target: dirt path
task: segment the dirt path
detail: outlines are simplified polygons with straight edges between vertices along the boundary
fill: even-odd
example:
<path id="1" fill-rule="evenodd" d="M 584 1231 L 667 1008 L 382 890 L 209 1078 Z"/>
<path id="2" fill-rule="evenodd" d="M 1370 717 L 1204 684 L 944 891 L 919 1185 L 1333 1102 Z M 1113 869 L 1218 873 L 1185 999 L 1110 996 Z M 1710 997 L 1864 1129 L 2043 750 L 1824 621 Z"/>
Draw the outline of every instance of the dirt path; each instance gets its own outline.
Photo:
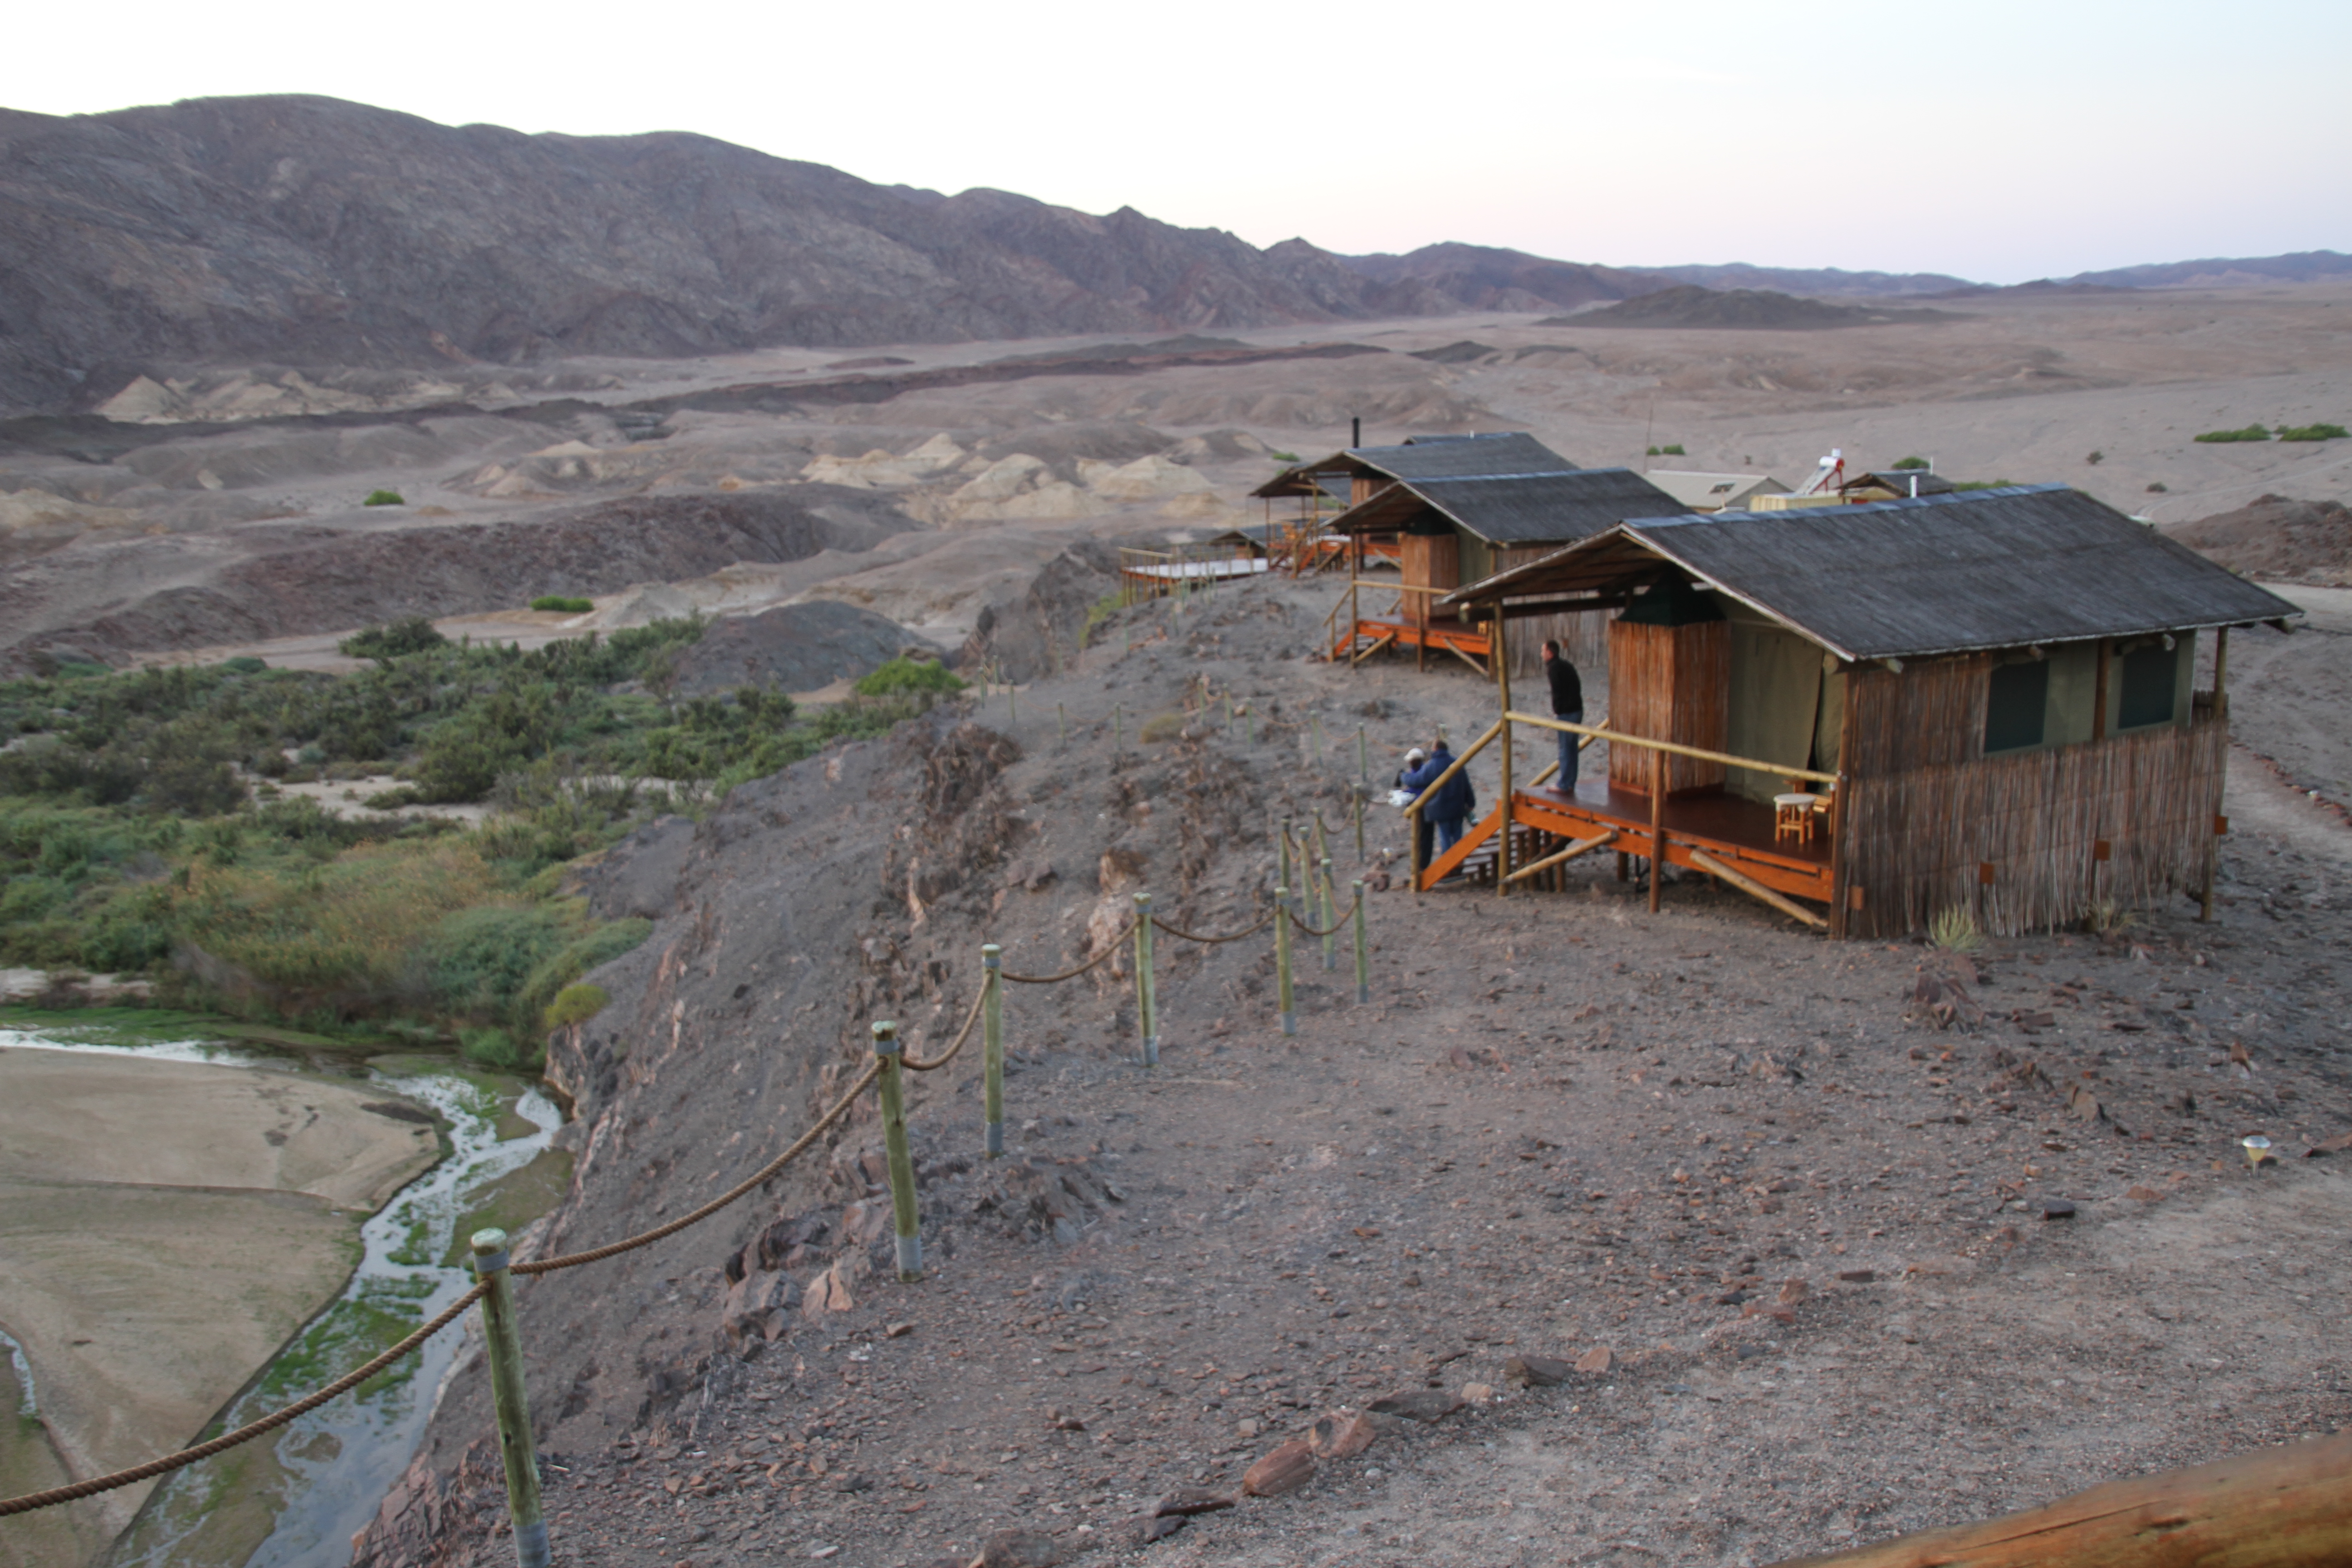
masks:
<path id="1" fill-rule="evenodd" d="M 1673 883 L 1658 916 L 1603 862 L 1560 896 L 1373 894 L 1374 1004 L 1302 947 L 1299 1036 L 1277 1034 L 1265 938 L 1205 951 L 1162 939 L 1162 1066 L 1136 1067 L 1129 984 L 1115 973 L 1008 999 L 1012 1157 L 979 1163 L 974 1061 L 914 1090 L 929 1278 L 893 1284 L 863 1170 L 870 1121 L 757 1212 L 527 1290 L 558 1549 L 576 1563 L 709 1567 L 810 1558 L 878 1568 L 968 1558 L 991 1531 L 1021 1526 L 1101 1561 L 1259 1563 L 1753 1563 L 2024 1506 L 2113 1477 L 2340 1426 L 2347 1173 L 2302 1150 L 2344 1129 L 2352 1084 L 2338 1042 L 2352 888 L 2247 813 L 2227 844 L 2219 921 L 2201 927 L 2185 900 L 2107 941 L 2063 935 L 1996 942 L 1976 957 L 1985 1024 L 1946 1033 L 1905 1014 L 1924 947 L 1830 943 L 1702 882 Z M 582 1105 L 578 1195 L 535 1246 L 569 1248 L 621 1235 L 733 1178 L 861 1058 L 867 1019 L 895 1016 L 928 1051 L 962 1017 L 980 941 L 1003 942 L 1013 968 L 1059 968 L 1113 931 L 1139 879 L 1192 930 L 1237 930 L 1263 899 L 1270 819 L 1343 805 L 1360 717 L 1376 780 L 1441 716 L 1463 735 L 1492 698 L 1471 676 L 1307 663 L 1320 593 L 1266 584 L 1192 612 L 1131 611 L 1072 672 L 976 715 L 1020 741 L 1016 760 L 969 730 L 850 747 L 740 791 L 708 823 L 657 833 L 590 877 L 593 900 L 661 897 L 655 939 L 603 977 L 616 1001 L 562 1058 Z M 358 1562 L 492 1562 L 498 1541 L 425 1526 L 496 1500 L 478 1369 L 469 1368 Z M 1139 1544 L 1139 1515 L 1176 1487 L 1233 1488 L 1245 1467 L 1327 1412 L 1433 1391 L 1470 1403 L 1432 1424 L 1384 1417 L 1369 1450 L 1325 1464 L 1310 1485 Z M 795 1291 L 856 1304 L 729 1327 L 729 1269 L 782 1267 Z M 1134 741 L 1201 676 L 1252 705 L 1255 744 L 1213 718 L 1191 740 Z M 1507 1358 L 1608 1351 L 1607 1367 L 1540 1390 L 1511 1388 Z M 2290 1156 L 2257 1175 L 2235 1141 L 2260 1129 Z"/>

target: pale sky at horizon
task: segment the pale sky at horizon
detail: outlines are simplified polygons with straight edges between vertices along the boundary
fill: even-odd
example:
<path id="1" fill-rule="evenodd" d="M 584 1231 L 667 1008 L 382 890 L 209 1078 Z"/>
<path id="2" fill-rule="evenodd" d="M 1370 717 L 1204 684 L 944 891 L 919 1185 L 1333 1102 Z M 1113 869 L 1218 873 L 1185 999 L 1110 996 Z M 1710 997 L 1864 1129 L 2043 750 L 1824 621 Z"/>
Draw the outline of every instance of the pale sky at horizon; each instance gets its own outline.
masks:
<path id="1" fill-rule="evenodd" d="M 1940 272 L 1998 282 L 2202 257 L 2352 248 L 2351 138 L 2340 119 L 2352 5 L 2292 0 L 2256 8 L 2009 0 L 1944 7 L 1837 3 L 1597 6 L 1503 0 L 1473 12 L 1475 30 L 1424 6 L 1203 4 L 1131 15 L 1062 0 L 804 12 L 746 6 L 660 9 L 594 0 L 561 13 L 424 0 L 390 11 L 327 8 L 285 0 L 226 0 L 205 8 L 125 0 L 102 16 L 56 6 L 9 23 L 18 69 L 0 96 L 7 108 L 62 115 L 217 95 L 303 91 L 354 100 L 443 121 L 590 134 L 687 130 L 888 183 L 953 191 L 987 185 L 1099 214 L 1128 205 L 1171 224 L 1225 228 L 1261 247 L 1297 235 L 1337 252 L 1401 251 L 1447 239 L 1623 266 L 1708 262 Z"/>

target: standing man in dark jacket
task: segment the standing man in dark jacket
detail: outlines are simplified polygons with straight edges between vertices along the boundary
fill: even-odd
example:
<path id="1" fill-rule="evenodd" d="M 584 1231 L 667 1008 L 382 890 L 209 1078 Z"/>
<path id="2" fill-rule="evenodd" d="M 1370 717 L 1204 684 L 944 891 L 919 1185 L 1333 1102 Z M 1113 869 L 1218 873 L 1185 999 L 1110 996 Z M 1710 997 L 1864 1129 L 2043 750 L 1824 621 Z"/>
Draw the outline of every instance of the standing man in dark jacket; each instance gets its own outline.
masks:
<path id="1" fill-rule="evenodd" d="M 1565 657 L 1558 640 L 1546 640 L 1543 646 L 1543 668 L 1549 685 L 1553 717 L 1566 722 L 1583 723 L 1584 714 L 1580 673 Z M 1559 746 L 1559 771 L 1551 787 L 1561 795 L 1573 796 L 1578 778 L 1580 736 L 1568 731 L 1555 731 Z"/>
<path id="2" fill-rule="evenodd" d="M 1465 820 L 1475 807 L 1475 795 L 1465 770 L 1446 782 L 1423 807 L 1423 816 L 1434 822 L 1436 838 L 1435 852 L 1440 858 L 1462 837 Z M 1433 745 L 1424 763 L 1406 775 L 1406 786 L 1417 795 L 1430 788 L 1456 761 L 1442 737 Z"/>

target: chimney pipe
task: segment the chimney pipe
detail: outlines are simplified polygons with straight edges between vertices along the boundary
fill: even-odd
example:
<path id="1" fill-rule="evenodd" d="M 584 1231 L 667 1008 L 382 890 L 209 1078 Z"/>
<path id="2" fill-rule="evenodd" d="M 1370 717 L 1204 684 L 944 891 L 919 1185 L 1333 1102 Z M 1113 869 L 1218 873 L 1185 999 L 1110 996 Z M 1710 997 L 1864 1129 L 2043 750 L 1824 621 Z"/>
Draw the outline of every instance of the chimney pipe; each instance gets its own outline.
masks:
<path id="1" fill-rule="evenodd" d="M 1351 448 L 1361 447 L 1361 425 L 1360 416 L 1351 418 Z"/>

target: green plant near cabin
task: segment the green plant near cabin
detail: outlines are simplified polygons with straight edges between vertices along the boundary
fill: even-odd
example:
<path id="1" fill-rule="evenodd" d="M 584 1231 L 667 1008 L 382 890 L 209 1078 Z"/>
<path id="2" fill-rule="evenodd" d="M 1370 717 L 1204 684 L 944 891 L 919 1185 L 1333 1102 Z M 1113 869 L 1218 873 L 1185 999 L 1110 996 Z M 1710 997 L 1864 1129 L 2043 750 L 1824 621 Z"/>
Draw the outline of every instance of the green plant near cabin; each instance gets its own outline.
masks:
<path id="1" fill-rule="evenodd" d="M 1914 455 L 1906 457 L 1894 462 L 1890 467 L 1893 471 L 1928 470 L 1932 466 L 1930 460 L 1923 457 Z"/>
<path id="2" fill-rule="evenodd" d="M 549 595 L 532 598 L 529 606 L 532 611 L 576 615 L 589 613 L 593 607 L 593 602 L 586 597 Z"/>
<path id="3" fill-rule="evenodd" d="M 2314 442 L 2338 439 L 2352 438 L 2352 432 L 2340 425 L 2326 423 L 2315 423 L 2305 426 L 2282 427 L 2278 433 L 2280 440 L 2290 442 Z"/>
<path id="4" fill-rule="evenodd" d="M 364 507 L 400 506 L 405 504 L 404 500 L 399 492 L 385 489 L 379 489 L 372 491 L 366 496 L 362 503 Z"/>
<path id="5" fill-rule="evenodd" d="M 1937 947 L 1955 952 L 1968 952 L 1982 947 L 1983 935 L 1972 912 L 1963 907 L 1952 906 L 1936 912 L 1929 923 L 1929 937 Z"/>
<path id="6" fill-rule="evenodd" d="M 950 693 L 964 690 L 967 683 L 937 660 L 911 658 L 902 656 L 890 659 L 855 683 L 854 690 L 862 697 L 883 697 L 911 693 Z"/>
<path id="7" fill-rule="evenodd" d="M 1302 460 L 1297 454 L 1285 451 L 1274 451 L 1268 454 L 1271 459 L 1279 463 L 1294 464 Z"/>
<path id="8" fill-rule="evenodd" d="M 2138 922 L 2137 915 L 2126 910 L 2114 899 L 2100 899 L 2086 906 L 2083 918 L 2083 928 L 2085 931 L 2101 936 L 2110 936 L 2136 926 Z"/>
<path id="9" fill-rule="evenodd" d="M 2241 428 L 2210 431 L 2195 435 L 2192 438 L 2193 442 L 2208 444 L 2222 444 L 2246 442 L 2265 442 L 2271 439 L 2271 432 L 2264 426 L 2258 423 Z"/>

